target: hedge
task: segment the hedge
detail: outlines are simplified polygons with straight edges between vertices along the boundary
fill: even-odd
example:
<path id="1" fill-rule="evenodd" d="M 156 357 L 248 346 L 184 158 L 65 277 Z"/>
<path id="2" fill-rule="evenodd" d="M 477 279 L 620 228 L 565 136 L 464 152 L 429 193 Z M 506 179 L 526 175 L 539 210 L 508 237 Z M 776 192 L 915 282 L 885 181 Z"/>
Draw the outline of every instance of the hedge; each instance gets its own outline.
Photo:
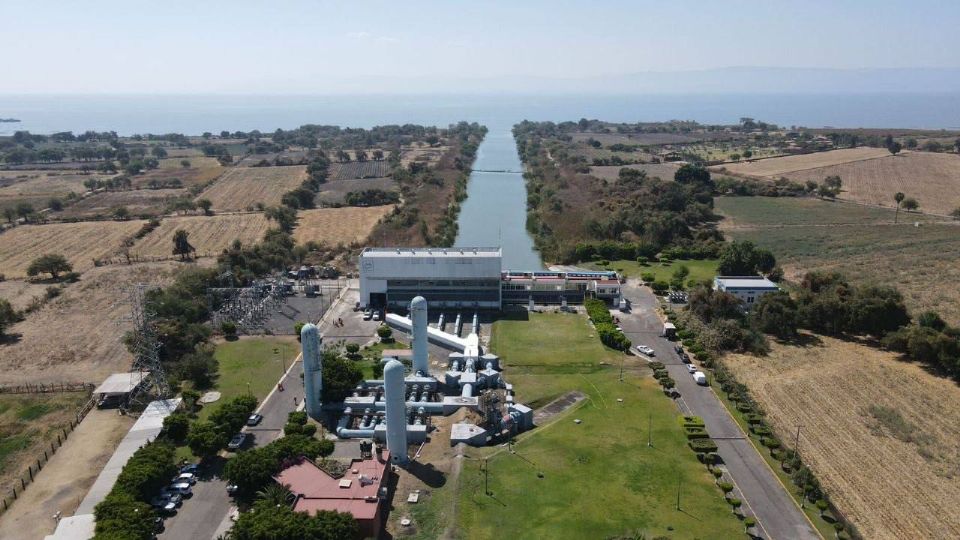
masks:
<path id="1" fill-rule="evenodd" d="M 657 361 L 653 361 L 648 363 L 649 367 L 654 370 L 660 370 L 665 369 L 665 365 L 661 362 Z"/>
<path id="2" fill-rule="evenodd" d="M 718 448 L 715 442 L 708 438 L 706 439 L 694 439 L 689 441 L 688 444 L 693 451 L 699 453 L 705 453 L 716 452 Z"/>
<path id="3" fill-rule="evenodd" d="M 692 440 L 693 439 L 705 439 L 710 437 L 706 430 L 700 427 L 688 427 L 684 429 L 687 438 Z"/>
<path id="4" fill-rule="evenodd" d="M 683 427 L 704 427 L 705 424 L 702 418 L 698 416 L 681 416 L 677 418 Z"/>
<path id="5" fill-rule="evenodd" d="M 731 483 L 727 482 L 721 482 L 721 483 L 717 485 L 719 486 L 721 490 L 725 493 L 730 493 L 733 489 L 734 486 Z"/>

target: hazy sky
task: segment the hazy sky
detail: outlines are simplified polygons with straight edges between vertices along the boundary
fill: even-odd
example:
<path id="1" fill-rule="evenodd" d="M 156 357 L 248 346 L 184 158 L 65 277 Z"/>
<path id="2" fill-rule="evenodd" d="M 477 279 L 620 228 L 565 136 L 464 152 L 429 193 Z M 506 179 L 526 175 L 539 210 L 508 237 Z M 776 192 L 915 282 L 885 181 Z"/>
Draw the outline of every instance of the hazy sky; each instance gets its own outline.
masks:
<path id="1" fill-rule="evenodd" d="M 771 66 L 849 68 L 960 67 L 960 2 L 919 0 L 807 1 L 586 1 L 580 2 L 511 0 L 493 2 L 345 0 L 341 2 L 262 0 L 209 1 L 32 1 L 0 0 L 0 50 L 4 51 L 0 80 L 0 93 L 334 93 L 368 89 L 372 92 L 422 91 L 446 85 L 467 84 L 479 91 L 509 88 L 523 77 L 538 80 L 532 85 L 549 87 L 549 79 L 607 76 L 648 71 L 709 69 L 730 66 Z"/>

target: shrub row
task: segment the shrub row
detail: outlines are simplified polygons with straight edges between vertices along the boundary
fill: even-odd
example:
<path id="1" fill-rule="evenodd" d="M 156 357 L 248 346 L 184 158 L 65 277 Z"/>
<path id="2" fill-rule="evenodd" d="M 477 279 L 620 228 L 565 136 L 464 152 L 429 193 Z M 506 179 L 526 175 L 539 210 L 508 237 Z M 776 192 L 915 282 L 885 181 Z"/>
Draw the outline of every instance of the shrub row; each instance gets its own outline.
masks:
<path id="1" fill-rule="evenodd" d="M 589 299 L 585 301 L 585 307 L 589 316 L 593 322 L 602 343 L 611 348 L 622 351 L 627 351 L 631 345 L 630 341 L 621 331 L 617 329 L 606 303 L 600 300 L 594 299 Z"/>

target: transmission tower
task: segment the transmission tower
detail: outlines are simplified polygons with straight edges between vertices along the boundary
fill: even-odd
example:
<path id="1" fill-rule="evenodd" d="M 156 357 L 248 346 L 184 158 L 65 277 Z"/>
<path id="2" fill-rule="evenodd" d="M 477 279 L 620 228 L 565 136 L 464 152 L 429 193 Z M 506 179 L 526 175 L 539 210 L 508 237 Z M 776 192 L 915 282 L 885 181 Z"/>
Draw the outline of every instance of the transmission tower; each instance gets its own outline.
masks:
<path id="1" fill-rule="evenodd" d="M 138 402 L 153 388 L 157 397 L 164 400 L 170 396 L 170 389 L 158 353 L 160 345 L 157 339 L 153 323 L 154 314 L 147 309 L 145 295 L 149 288 L 146 284 L 140 283 L 130 289 L 129 300 L 131 308 L 130 319 L 133 324 L 131 335 L 132 342 L 131 347 L 134 357 L 131 373 L 141 376 L 146 373 L 145 383 L 136 386 L 130 396 L 130 402 Z"/>

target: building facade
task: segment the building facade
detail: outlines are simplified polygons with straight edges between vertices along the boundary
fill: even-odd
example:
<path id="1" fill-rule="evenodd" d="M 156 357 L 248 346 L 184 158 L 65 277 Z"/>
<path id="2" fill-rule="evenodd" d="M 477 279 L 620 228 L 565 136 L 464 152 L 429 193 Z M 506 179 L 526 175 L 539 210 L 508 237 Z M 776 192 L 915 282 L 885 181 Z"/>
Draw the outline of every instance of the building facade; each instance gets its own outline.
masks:
<path id="1" fill-rule="evenodd" d="M 732 294 L 742 301 L 747 310 L 765 294 L 781 291 L 775 283 L 766 278 L 758 276 L 717 276 L 714 280 L 714 289 Z"/>

